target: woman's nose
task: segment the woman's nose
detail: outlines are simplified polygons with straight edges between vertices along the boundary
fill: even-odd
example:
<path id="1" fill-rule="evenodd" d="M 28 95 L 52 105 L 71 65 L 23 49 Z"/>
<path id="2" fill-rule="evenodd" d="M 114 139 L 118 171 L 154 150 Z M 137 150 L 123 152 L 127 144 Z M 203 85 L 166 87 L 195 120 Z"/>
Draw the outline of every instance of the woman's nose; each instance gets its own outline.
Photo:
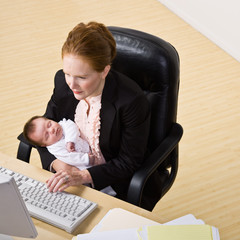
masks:
<path id="1" fill-rule="evenodd" d="M 70 80 L 69 78 L 68 84 L 71 89 L 75 89 L 77 85 L 75 80 L 73 79 L 75 78 L 71 78 Z"/>

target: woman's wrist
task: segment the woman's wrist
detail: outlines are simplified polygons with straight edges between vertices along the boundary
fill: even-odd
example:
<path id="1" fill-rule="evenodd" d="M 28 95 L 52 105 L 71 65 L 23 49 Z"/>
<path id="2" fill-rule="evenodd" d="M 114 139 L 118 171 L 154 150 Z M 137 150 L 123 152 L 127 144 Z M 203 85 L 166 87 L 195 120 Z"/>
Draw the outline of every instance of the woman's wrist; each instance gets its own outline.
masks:
<path id="1" fill-rule="evenodd" d="M 93 181 L 91 176 L 88 170 L 86 169 L 79 171 L 78 173 L 80 176 L 82 180 L 82 184 L 93 184 Z"/>
<path id="2" fill-rule="evenodd" d="M 56 159 L 51 163 L 50 167 L 50 171 L 53 172 L 58 172 L 56 171 L 60 170 L 60 165 L 61 165 L 58 159 Z"/>

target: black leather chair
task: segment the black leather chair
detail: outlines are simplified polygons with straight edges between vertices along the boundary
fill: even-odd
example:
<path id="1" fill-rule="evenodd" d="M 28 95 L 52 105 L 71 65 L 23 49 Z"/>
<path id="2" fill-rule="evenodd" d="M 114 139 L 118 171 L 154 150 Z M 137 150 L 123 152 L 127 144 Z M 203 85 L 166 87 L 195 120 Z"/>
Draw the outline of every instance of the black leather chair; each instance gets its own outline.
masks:
<path id="1" fill-rule="evenodd" d="M 117 43 L 117 55 L 112 65 L 114 69 L 128 76 L 139 84 L 145 93 L 151 105 L 151 125 L 150 134 L 148 142 L 148 148 L 150 155 L 144 162 L 143 166 L 135 173 L 131 181 L 128 192 L 127 201 L 138 206 L 151 210 L 160 199 L 171 187 L 176 177 L 178 166 L 178 145 L 183 133 L 183 129 L 176 121 L 179 84 L 179 57 L 177 52 L 172 45 L 158 37 L 142 32 L 130 29 L 115 27 L 109 27 Z M 150 206 L 145 206 L 142 203 L 142 198 L 149 185 L 147 181 L 157 170 L 161 179 L 161 189 L 158 189 L 161 194 L 154 198 Z M 20 141 L 17 158 L 27 162 L 29 161 L 32 146 L 23 141 L 21 134 L 18 138 Z"/>

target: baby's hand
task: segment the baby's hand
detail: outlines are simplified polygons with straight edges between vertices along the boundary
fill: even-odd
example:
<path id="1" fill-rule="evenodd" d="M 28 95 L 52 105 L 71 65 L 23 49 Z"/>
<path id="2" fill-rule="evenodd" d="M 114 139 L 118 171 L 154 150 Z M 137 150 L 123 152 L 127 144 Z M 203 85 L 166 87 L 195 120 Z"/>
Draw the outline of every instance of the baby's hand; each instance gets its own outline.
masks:
<path id="1" fill-rule="evenodd" d="M 67 142 L 66 147 L 69 153 L 70 152 L 74 152 L 75 150 L 75 144 L 72 142 Z"/>

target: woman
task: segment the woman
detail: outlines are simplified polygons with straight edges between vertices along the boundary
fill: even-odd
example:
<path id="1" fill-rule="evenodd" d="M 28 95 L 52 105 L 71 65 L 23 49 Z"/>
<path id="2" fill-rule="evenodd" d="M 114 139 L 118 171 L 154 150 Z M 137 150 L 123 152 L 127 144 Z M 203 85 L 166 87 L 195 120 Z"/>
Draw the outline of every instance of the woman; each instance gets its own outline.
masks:
<path id="1" fill-rule="evenodd" d="M 74 119 L 78 126 L 82 136 L 87 140 L 97 161 L 96 165 L 85 170 L 81 171 L 56 159 L 43 148 L 39 148 L 43 166 L 46 169 L 50 167 L 56 171 L 55 175 L 46 182 L 50 192 L 61 191 L 70 186 L 85 184 L 91 184 L 95 189 L 100 190 L 108 186 L 112 187 L 120 199 L 125 199 L 129 183 L 133 174 L 141 165 L 145 156 L 149 130 L 150 110 L 149 104 L 143 93 L 137 84 L 127 77 L 111 69 L 111 64 L 116 54 L 116 45 L 113 37 L 107 28 L 102 24 L 91 22 L 86 25 L 82 23 L 78 24 L 69 34 L 62 48 L 63 70 L 58 71 L 55 77 L 55 88 L 46 110 L 45 117 L 58 121 L 64 118 Z"/>

